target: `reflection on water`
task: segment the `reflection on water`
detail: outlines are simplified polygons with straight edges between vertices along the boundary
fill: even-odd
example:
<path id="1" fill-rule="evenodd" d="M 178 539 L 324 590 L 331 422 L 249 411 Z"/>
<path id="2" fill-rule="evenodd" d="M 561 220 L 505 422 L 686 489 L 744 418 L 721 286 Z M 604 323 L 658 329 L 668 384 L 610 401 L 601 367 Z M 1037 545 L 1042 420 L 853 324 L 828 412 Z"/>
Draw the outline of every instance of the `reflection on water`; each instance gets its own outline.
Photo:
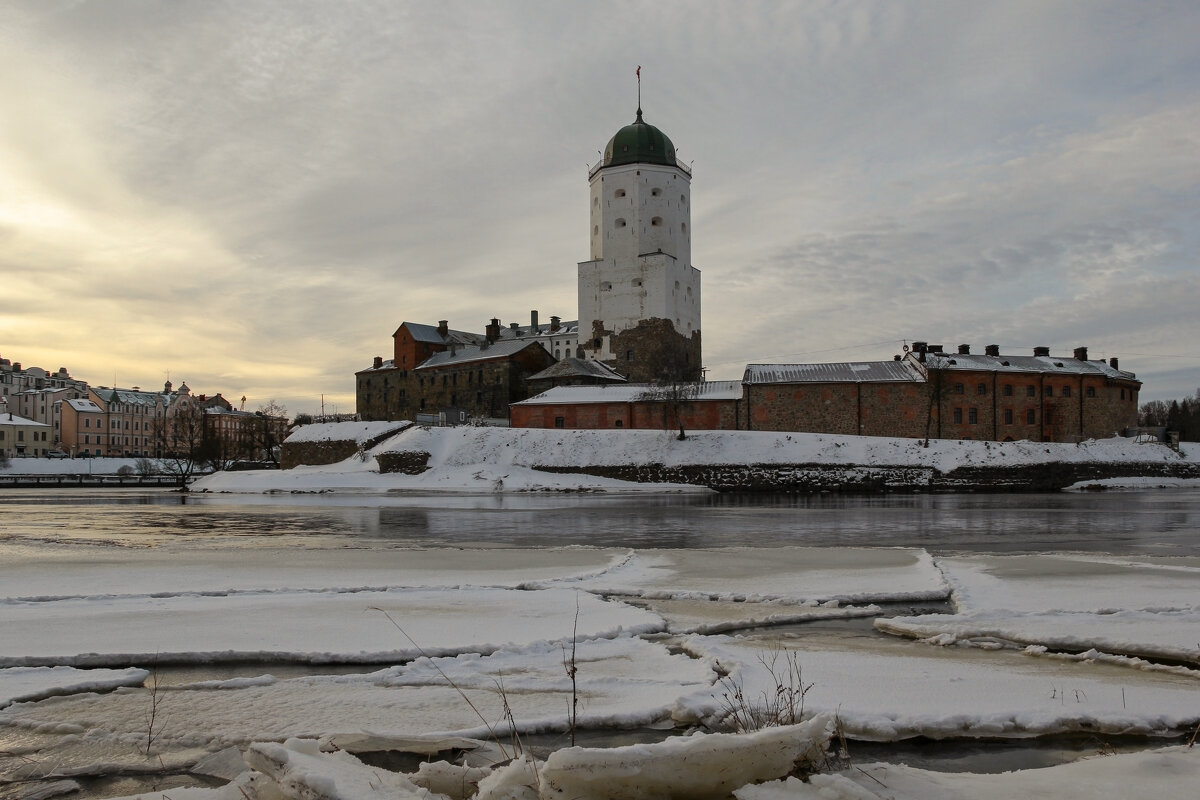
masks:
<path id="1" fill-rule="evenodd" d="M 742 494 L 627 496 L 569 495 L 290 495 L 286 496 L 182 495 L 170 491 L 97 490 L 4 490 L 0 494 L 4 525 L 0 538 L 85 540 L 130 546 L 149 545 L 172 539 L 218 537 L 225 545 L 252 546 L 257 542 L 308 547 L 560 546 L 578 544 L 601 547 L 672 548 L 787 545 L 923 547 L 935 552 L 1081 551 L 1160 555 L 1200 555 L 1200 491 L 1186 490 L 1087 494 L 875 495 L 778 495 Z"/>

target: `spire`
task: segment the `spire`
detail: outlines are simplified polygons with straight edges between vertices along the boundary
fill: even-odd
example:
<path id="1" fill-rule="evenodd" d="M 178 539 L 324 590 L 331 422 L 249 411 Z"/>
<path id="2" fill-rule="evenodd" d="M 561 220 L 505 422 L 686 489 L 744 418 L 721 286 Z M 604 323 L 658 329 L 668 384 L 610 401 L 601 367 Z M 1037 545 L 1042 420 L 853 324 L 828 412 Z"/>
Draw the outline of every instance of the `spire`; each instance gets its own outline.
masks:
<path id="1" fill-rule="evenodd" d="M 636 117 L 636 122 L 639 123 L 643 122 L 642 116 L 643 114 L 641 106 L 641 93 L 640 72 L 641 68 L 639 64 L 635 72 L 637 79 L 637 87 L 638 101 Z"/>

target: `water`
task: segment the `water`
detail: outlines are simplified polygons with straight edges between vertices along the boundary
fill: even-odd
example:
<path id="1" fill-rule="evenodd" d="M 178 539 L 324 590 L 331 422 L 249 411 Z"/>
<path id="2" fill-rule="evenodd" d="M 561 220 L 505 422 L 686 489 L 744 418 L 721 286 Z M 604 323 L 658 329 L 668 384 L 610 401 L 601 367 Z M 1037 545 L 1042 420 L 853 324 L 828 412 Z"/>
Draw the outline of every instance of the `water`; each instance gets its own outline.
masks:
<path id="1" fill-rule="evenodd" d="M 678 548 L 804 546 L 921 547 L 937 554 L 961 553 L 1094 552 L 1149 556 L 1200 556 L 1200 490 L 1099 493 L 844 496 L 840 495 L 791 496 L 738 494 L 665 496 L 396 496 L 298 495 L 285 498 L 232 495 L 182 495 L 165 491 L 99 490 L 13 490 L 0 492 L 0 541 L 84 541 L 136 547 L 188 540 L 234 548 L 264 546 L 387 548 L 588 546 L 624 548 Z"/>

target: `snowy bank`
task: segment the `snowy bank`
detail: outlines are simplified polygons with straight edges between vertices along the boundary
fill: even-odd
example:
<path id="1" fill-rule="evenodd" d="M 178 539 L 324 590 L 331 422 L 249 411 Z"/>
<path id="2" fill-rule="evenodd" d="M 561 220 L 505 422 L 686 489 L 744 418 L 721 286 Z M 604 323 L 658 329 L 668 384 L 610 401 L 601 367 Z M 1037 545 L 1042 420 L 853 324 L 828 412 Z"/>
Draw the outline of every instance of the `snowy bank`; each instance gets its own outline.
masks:
<path id="1" fill-rule="evenodd" d="M 924 440 L 815 434 L 735 431 L 696 431 L 681 441 L 671 432 L 411 427 L 337 463 L 300 467 L 279 473 L 216 474 L 195 483 L 197 490 L 225 492 L 389 491 L 618 491 L 648 484 L 701 486 L 721 490 L 817 491 L 952 490 L 1055 490 L 1080 482 L 1127 476 L 1174 478 L 1200 477 L 1200 467 L 1166 446 L 1120 438 L 1071 444 L 945 440 Z"/>

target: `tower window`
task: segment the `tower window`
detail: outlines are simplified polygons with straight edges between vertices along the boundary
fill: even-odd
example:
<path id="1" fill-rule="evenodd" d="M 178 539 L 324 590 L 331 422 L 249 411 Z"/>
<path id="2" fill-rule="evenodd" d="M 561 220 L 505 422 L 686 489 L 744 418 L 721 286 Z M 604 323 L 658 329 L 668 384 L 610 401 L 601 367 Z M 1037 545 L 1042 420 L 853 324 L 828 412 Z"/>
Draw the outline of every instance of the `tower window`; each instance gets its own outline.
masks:
<path id="1" fill-rule="evenodd" d="M 686 234 L 687 230 L 687 224 L 685 223 L 681 223 L 681 232 Z"/>
<path id="2" fill-rule="evenodd" d="M 651 195 L 656 197 L 661 195 L 662 194 L 661 189 L 657 188 L 653 188 L 651 191 Z"/>
<path id="3" fill-rule="evenodd" d="M 619 229 L 626 227 L 627 224 L 625 218 L 619 218 L 615 220 L 615 227 Z"/>
<path id="4" fill-rule="evenodd" d="M 593 235 L 598 235 L 599 231 L 599 227 L 598 226 L 594 226 L 593 231 Z"/>
<path id="5" fill-rule="evenodd" d="M 642 279 L 634 279 L 631 284 L 635 287 L 640 287 L 644 284 L 643 283 Z"/>
<path id="6" fill-rule="evenodd" d="M 600 285 L 600 291 L 612 291 L 612 286 L 611 282 L 602 282 Z"/>
<path id="7" fill-rule="evenodd" d="M 614 193 L 614 198 L 621 198 L 626 196 L 626 193 L 624 189 L 617 189 Z"/>
<path id="8" fill-rule="evenodd" d="M 663 226 L 663 221 L 661 217 L 653 217 L 651 221 L 651 226 Z"/>

